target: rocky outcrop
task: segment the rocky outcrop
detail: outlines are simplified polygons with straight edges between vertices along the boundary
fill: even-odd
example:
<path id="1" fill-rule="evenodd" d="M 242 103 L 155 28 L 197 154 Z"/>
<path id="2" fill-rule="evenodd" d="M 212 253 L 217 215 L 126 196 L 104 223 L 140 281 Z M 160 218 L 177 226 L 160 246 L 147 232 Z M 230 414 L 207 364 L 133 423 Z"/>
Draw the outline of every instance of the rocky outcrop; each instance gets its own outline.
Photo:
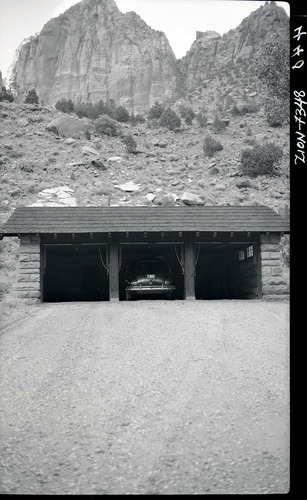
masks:
<path id="1" fill-rule="evenodd" d="M 84 0 L 70 8 L 63 14 L 49 21 L 38 36 L 32 37 L 20 46 L 14 66 L 10 71 L 10 86 L 16 90 L 19 96 L 23 96 L 34 87 L 42 104 L 54 104 L 62 98 L 72 99 L 74 103 L 104 101 L 112 99 L 118 104 L 125 106 L 129 111 L 138 112 L 149 108 L 156 100 L 160 101 L 173 92 L 175 83 L 176 59 L 165 35 L 160 31 L 152 30 L 134 11 L 124 14 L 119 11 L 114 0 Z"/>
<path id="2" fill-rule="evenodd" d="M 261 6 L 242 21 L 238 27 L 228 32 L 222 36 L 213 31 L 201 32 L 196 32 L 196 39 L 187 53 L 184 58 L 178 61 L 178 74 L 179 89 L 183 94 L 219 74 L 221 69 L 225 69 L 228 65 L 239 66 L 246 61 L 250 63 L 257 51 L 261 42 L 268 36 L 272 34 L 277 34 L 280 36 L 288 36 L 289 30 L 289 18 L 284 9 L 271 2 L 271 3 Z"/>

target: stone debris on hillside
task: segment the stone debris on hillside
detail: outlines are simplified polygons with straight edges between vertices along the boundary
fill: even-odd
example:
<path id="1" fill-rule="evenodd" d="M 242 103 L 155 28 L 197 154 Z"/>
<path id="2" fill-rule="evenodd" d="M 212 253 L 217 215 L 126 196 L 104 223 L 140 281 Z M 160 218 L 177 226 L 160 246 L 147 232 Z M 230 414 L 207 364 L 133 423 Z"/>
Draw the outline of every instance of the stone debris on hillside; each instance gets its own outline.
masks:
<path id="1" fill-rule="evenodd" d="M 43 190 L 37 194 L 38 200 L 34 203 L 28 206 L 33 207 L 54 206 L 61 207 L 67 206 L 70 207 L 74 207 L 78 205 L 75 198 L 73 195 L 75 191 L 67 186 L 60 186 L 53 188 L 48 188 Z"/>

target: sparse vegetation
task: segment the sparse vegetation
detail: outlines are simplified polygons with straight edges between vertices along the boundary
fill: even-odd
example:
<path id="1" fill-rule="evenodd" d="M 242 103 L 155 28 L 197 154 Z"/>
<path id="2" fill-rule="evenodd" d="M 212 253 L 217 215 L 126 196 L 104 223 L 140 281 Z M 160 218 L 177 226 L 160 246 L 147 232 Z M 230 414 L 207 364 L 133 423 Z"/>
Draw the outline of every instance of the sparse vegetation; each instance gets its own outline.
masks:
<path id="1" fill-rule="evenodd" d="M 246 149 L 241 152 L 241 169 L 243 173 L 252 177 L 260 175 L 269 175 L 273 174 L 276 166 L 279 163 L 283 156 L 283 152 L 281 148 L 273 143 L 267 143 L 263 145 L 257 145 L 252 148 Z"/>
<path id="2" fill-rule="evenodd" d="M 212 137 L 212 136 L 208 134 L 205 137 L 203 146 L 203 150 L 206 156 L 211 157 L 217 152 L 222 150 L 223 148 L 222 144 L 217 140 Z"/>

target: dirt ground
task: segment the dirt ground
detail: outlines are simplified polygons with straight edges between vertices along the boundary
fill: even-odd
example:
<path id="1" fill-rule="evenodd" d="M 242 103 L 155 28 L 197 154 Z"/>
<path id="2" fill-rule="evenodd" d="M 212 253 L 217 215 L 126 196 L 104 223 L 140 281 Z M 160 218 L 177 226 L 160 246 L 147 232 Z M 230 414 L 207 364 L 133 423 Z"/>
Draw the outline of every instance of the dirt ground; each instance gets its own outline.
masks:
<path id="1" fill-rule="evenodd" d="M 29 315 L 3 327 L 1 335 L 0 421 L 1 447 L 0 492 L 14 494 L 228 494 L 287 493 L 289 485 L 289 304 L 257 301 L 141 301 L 137 302 L 41 304 Z"/>

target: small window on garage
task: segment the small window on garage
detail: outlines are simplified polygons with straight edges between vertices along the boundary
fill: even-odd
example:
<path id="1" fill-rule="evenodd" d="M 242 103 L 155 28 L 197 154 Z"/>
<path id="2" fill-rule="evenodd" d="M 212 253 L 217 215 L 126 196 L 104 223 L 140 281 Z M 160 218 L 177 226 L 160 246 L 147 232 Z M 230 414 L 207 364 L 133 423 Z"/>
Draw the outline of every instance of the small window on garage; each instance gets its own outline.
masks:
<path id="1" fill-rule="evenodd" d="M 239 254 L 238 255 L 239 261 L 241 261 L 245 259 L 245 251 L 243 250 L 239 250 Z"/>
<path id="2" fill-rule="evenodd" d="M 253 245 L 251 245 L 247 247 L 246 256 L 247 258 L 252 257 L 253 257 L 254 253 L 254 250 Z"/>

